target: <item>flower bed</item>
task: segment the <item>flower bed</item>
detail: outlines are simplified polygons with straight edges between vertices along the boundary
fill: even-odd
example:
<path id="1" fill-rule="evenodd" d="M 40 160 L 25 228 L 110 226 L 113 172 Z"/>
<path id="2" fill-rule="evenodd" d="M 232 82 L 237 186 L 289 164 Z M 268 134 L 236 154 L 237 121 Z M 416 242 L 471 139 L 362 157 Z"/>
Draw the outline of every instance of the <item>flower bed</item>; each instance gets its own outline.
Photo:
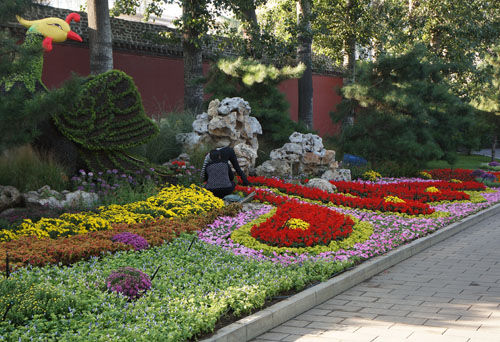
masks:
<path id="1" fill-rule="evenodd" d="M 306 262 L 299 266 L 279 267 L 269 262 L 262 262 L 231 254 L 215 246 L 203 243 L 196 243 L 190 248 L 192 236 L 181 236 L 170 243 L 139 252 L 125 251 L 75 264 L 71 267 L 51 266 L 33 269 L 23 268 L 12 274 L 10 278 L 0 282 L 0 312 L 5 313 L 8 306 L 12 305 L 4 320 L 0 321 L 0 336 L 12 340 L 115 341 L 186 341 L 211 330 L 220 317 L 229 313 L 238 316 L 263 305 L 266 299 L 290 290 L 299 290 L 311 283 L 325 280 L 353 263 Z M 107 291 L 106 279 L 119 267 L 133 267 L 151 276 L 161 264 L 157 275 L 151 282 L 151 288 L 136 301 L 130 302 L 127 296 Z M 47 298 L 51 300 L 48 305 L 44 305 Z"/>
<path id="2" fill-rule="evenodd" d="M 219 319 L 227 315 L 238 316 L 263 306 L 265 301 L 290 290 L 299 290 L 314 282 L 325 280 L 355 263 L 387 252 L 400 245 L 430 233 L 459 219 L 500 201 L 500 190 L 481 193 L 486 202 L 478 203 L 459 201 L 425 204 L 435 212 L 446 212 L 448 216 L 403 215 L 394 211 L 368 211 L 364 208 L 336 207 L 335 211 L 351 218 L 355 223 L 350 233 L 341 240 L 333 240 L 327 245 L 319 244 L 313 247 L 281 247 L 265 244 L 252 237 L 256 241 L 270 248 L 266 250 L 237 242 L 236 234 L 245 229 L 251 238 L 250 230 L 276 214 L 277 210 L 266 204 L 261 209 L 242 212 L 234 217 L 222 216 L 199 232 L 197 241 L 190 235 L 182 235 L 166 244 L 155 245 L 146 235 L 148 222 L 143 222 L 143 231 L 134 231 L 125 223 L 121 224 L 126 231 L 143 236 L 154 247 L 136 252 L 132 246 L 116 243 L 127 250 L 75 263 L 72 267 L 48 266 L 37 268 L 19 268 L 8 279 L 0 282 L 0 312 L 6 313 L 6 319 L 0 322 L 0 336 L 15 340 L 64 340 L 79 341 L 98 340 L 179 341 L 194 340 L 201 335 L 212 330 Z M 109 292 L 106 281 L 111 274 L 123 267 L 129 267 L 144 273 L 151 279 L 151 287 L 137 296 L 132 292 Z M 307 207 L 312 199 L 298 198 L 297 194 L 279 195 L 268 189 L 256 189 L 249 187 L 237 187 L 244 192 L 257 191 L 255 198 L 286 208 L 287 203 L 299 203 Z M 312 218 L 300 214 L 288 220 L 288 230 L 311 230 Z M 378 199 L 380 205 L 396 205 L 401 198 L 390 195 Z M 54 243 L 68 239 L 84 238 L 89 233 L 60 239 L 29 239 Z M 314 203 L 314 210 L 332 210 L 322 206 L 333 206 L 332 201 Z M 90 234 L 109 234 L 109 238 L 121 230 L 114 225 L 112 230 L 99 231 Z M 20 243 L 28 237 L 0 245 Z M 165 224 L 179 221 L 166 219 Z M 194 222 L 192 227 L 202 227 Z M 151 276 L 159 269 L 157 277 Z"/>
<path id="3" fill-rule="evenodd" d="M 474 176 L 472 176 L 472 171 L 468 169 L 435 169 L 431 170 L 424 171 L 430 175 L 432 179 L 444 180 L 449 181 L 455 179 L 462 181 L 475 181 Z"/>
<path id="4" fill-rule="evenodd" d="M 429 205 L 417 201 L 409 200 L 397 203 L 384 201 L 379 197 L 360 198 L 334 193 L 329 193 L 325 191 L 295 184 L 287 183 L 281 180 L 262 177 L 249 177 L 249 181 L 253 184 L 259 184 L 278 189 L 288 194 L 298 195 L 305 198 L 325 202 L 330 202 L 334 205 L 339 205 L 354 208 L 404 213 L 412 215 L 429 214 L 435 212 Z M 248 188 L 238 186 L 236 189 L 247 192 Z"/>
<path id="5" fill-rule="evenodd" d="M 500 191 L 490 191 L 482 194 L 486 201 L 480 203 L 464 202 L 450 202 L 432 205 L 433 210 L 448 214 L 434 217 L 428 216 L 410 216 L 402 217 L 397 213 L 390 214 L 373 211 L 367 211 L 351 208 L 335 208 L 335 210 L 372 224 L 374 228 L 373 233 L 367 238 L 361 237 L 354 243 L 338 248 L 315 250 L 270 247 L 250 240 L 246 231 L 252 226 L 259 223 L 261 219 L 252 222 L 253 218 L 244 219 L 248 215 L 240 216 L 236 219 L 218 220 L 206 230 L 199 233 L 200 240 L 217 245 L 238 255 L 243 255 L 260 260 L 267 260 L 286 265 L 300 263 L 306 260 L 328 260 L 335 261 L 355 258 L 364 259 L 385 253 L 398 246 L 430 233 L 459 219 L 500 201 Z M 256 191 L 255 198 L 261 201 L 278 205 L 287 201 L 286 196 L 277 196 L 268 190 L 239 187 L 237 188 L 246 193 Z M 262 209 L 266 213 L 269 209 Z M 356 232 L 356 225 L 352 231 Z"/>
<path id="6" fill-rule="evenodd" d="M 92 212 L 83 212 L 75 214 L 64 214 L 56 219 L 42 219 L 36 222 L 26 219 L 14 230 L 0 230 L 0 241 L 14 240 L 24 236 L 34 236 L 38 238 L 56 238 L 102 230 L 109 230 L 116 223 L 123 223 L 132 224 L 156 218 L 168 218 L 183 217 L 194 214 L 201 214 L 212 209 L 222 207 L 224 202 L 207 190 L 194 185 L 188 188 L 180 186 L 170 186 L 163 189 L 156 195 L 145 200 L 122 205 L 114 205 L 99 207 L 96 213 Z"/>
<path id="7" fill-rule="evenodd" d="M 487 189 L 484 184 L 476 182 L 464 182 L 456 183 L 444 181 L 422 182 L 405 182 L 386 184 L 377 184 L 357 182 L 353 182 L 331 181 L 332 184 L 336 186 L 338 191 L 344 193 L 348 193 L 356 196 L 367 197 L 385 197 L 391 195 L 404 199 L 408 199 L 423 202 L 449 201 L 464 200 L 469 200 L 470 196 L 460 190 L 479 191 Z M 429 187 L 434 187 L 438 191 L 429 191 Z"/>
<path id="8" fill-rule="evenodd" d="M 264 222 L 254 226 L 251 230 L 251 236 L 260 241 L 272 246 L 283 247 L 310 247 L 318 245 L 328 245 L 331 241 L 344 238 L 352 232 L 352 227 L 354 223 L 352 219 L 327 208 L 316 205 L 300 203 L 292 200 L 279 206 L 275 214 Z"/>
<path id="9" fill-rule="evenodd" d="M 105 253 L 114 253 L 118 251 L 135 249 L 135 245 L 128 245 L 117 241 L 113 241 L 113 237 L 121 233 L 137 234 L 146 240 L 150 247 L 160 246 L 165 243 L 170 241 L 182 233 L 189 233 L 200 229 L 212 222 L 221 215 L 235 215 L 239 209 L 238 205 L 233 205 L 211 210 L 202 216 L 191 216 L 181 219 L 169 219 L 163 218 L 131 224 L 124 223 L 114 224 L 112 230 L 97 231 L 55 239 L 45 238 L 40 239 L 33 236 L 24 236 L 12 241 L 0 243 L 0 271 L 5 271 L 7 251 L 9 255 L 10 270 L 25 266 L 43 266 L 49 264 L 69 265 L 78 261 L 100 256 Z"/>

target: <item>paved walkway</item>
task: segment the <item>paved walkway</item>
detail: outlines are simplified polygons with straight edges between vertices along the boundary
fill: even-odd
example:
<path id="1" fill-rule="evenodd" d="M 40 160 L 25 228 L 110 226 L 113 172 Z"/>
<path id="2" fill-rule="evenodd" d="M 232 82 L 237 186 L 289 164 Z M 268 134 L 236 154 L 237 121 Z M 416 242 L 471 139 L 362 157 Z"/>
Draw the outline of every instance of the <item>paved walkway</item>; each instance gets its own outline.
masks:
<path id="1" fill-rule="evenodd" d="M 472 151 L 471 153 L 473 154 L 480 155 L 484 156 L 491 157 L 491 148 L 489 149 L 484 149 L 477 151 Z M 495 151 L 495 157 L 496 159 L 500 158 L 500 148 L 497 148 Z"/>
<path id="2" fill-rule="evenodd" d="M 408 341 L 441 342 L 500 342 L 500 213 L 410 258 L 283 324 L 256 338 L 253 342 L 276 341 L 325 342 L 384 342 Z"/>

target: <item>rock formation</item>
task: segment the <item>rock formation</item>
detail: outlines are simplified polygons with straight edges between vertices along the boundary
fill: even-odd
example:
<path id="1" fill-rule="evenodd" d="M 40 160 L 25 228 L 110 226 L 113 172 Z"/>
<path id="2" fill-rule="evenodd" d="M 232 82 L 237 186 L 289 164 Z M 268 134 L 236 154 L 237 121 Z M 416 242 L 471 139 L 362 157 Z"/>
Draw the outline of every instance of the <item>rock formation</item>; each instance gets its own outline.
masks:
<path id="1" fill-rule="evenodd" d="M 220 101 L 216 99 L 210 102 L 207 112 L 198 115 L 192 125 L 194 132 L 177 134 L 176 139 L 183 144 L 185 150 L 194 149 L 203 144 L 211 145 L 219 147 L 226 146 L 232 147 L 235 151 L 241 168 L 246 172 L 250 168 L 254 167 L 257 156 L 258 145 L 257 134 L 262 134 L 262 127 L 255 117 L 250 116 L 251 110 L 248 102 L 238 97 L 233 98 L 226 98 Z"/>
<path id="2" fill-rule="evenodd" d="M 65 208 L 88 207 L 95 203 L 98 199 L 98 195 L 94 193 L 91 193 L 79 190 L 72 192 L 65 190 L 61 192 L 52 189 L 47 185 L 46 185 L 36 191 L 30 191 L 21 195 L 24 197 L 25 204 L 32 204 L 51 207 L 49 208 Z"/>
<path id="3" fill-rule="evenodd" d="M 311 177 L 319 177 L 327 171 L 333 171 L 338 168 L 338 164 L 335 160 L 335 151 L 325 149 L 322 142 L 322 138 L 317 135 L 309 133 L 305 134 L 294 132 L 289 138 L 291 142 L 283 144 L 283 147 L 271 151 L 269 160 L 256 168 L 256 175 L 270 177 L 270 176 L 289 177 L 293 172 L 293 176 L 302 174 Z"/>

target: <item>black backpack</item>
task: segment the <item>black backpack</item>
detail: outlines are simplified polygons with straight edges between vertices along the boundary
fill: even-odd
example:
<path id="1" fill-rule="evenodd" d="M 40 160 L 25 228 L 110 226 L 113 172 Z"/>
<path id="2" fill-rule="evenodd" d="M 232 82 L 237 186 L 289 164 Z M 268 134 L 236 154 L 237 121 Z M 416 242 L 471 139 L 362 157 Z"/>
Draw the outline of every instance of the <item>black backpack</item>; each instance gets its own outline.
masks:
<path id="1" fill-rule="evenodd" d="M 230 177 L 232 175 L 232 171 L 230 170 L 228 162 L 222 159 L 221 151 L 216 150 L 210 151 L 210 157 L 211 161 L 206 167 L 207 180 L 206 189 L 212 190 L 216 189 L 229 188 L 234 186 L 234 183 Z"/>

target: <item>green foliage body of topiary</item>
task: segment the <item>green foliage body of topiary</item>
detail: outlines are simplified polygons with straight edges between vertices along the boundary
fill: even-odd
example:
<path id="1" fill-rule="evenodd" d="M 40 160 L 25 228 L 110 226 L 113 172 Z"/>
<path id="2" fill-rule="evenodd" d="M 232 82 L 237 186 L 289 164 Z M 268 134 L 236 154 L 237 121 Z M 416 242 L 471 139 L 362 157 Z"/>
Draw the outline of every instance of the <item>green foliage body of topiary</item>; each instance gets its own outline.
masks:
<path id="1" fill-rule="evenodd" d="M 5 32 L 0 32 L 0 95 L 2 99 L 0 103 L 0 130 L 2 134 L 0 138 L 0 151 L 32 142 L 40 133 L 38 127 L 39 123 L 50 118 L 49 113 L 43 110 L 46 104 L 53 102 L 53 98 L 43 95 L 47 90 L 41 80 L 43 61 L 43 55 L 42 44 L 43 36 L 35 32 L 28 33 L 23 44 L 19 46 L 15 44 L 15 40 Z M 9 9 L 15 2 L 21 3 L 24 1 L 9 1 L 0 5 L 0 11 Z M 13 19 L 15 13 L 11 13 L 11 18 L 7 16 L 3 18 L 4 12 L 1 19 Z"/>
<path id="2" fill-rule="evenodd" d="M 262 125 L 263 137 L 269 138 L 272 144 L 279 146 L 288 141 L 289 135 L 295 131 L 306 132 L 306 128 L 291 120 L 289 114 L 289 105 L 284 94 L 277 89 L 277 85 L 282 81 L 287 79 L 298 78 L 304 70 L 304 66 L 277 68 L 271 65 L 266 65 L 252 59 L 240 58 L 234 59 L 221 59 L 212 67 L 207 78 L 206 92 L 212 94 L 210 100 L 228 97 L 240 97 L 248 101 L 252 111 L 251 115 L 256 117 Z"/>
<path id="3" fill-rule="evenodd" d="M 425 48 L 418 46 L 411 51 L 401 56 L 383 56 L 375 62 L 368 62 L 359 65 L 356 82 L 341 89 L 344 99 L 337 108 L 337 112 L 332 114 L 332 118 L 338 122 L 351 115 L 353 105 L 355 109 L 355 121 L 353 125 L 344 125 L 340 143 L 344 152 L 360 155 L 372 162 L 372 166 L 377 170 L 377 163 L 389 161 L 401 162 L 421 166 L 427 161 L 435 159 L 443 159 L 451 162 L 456 158 L 456 149 L 466 143 L 468 138 L 467 134 L 473 124 L 473 109 L 452 94 L 442 76 L 446 66 L 435 60 L 431 62 L 427 57 Z"/>
<path id="4" fill-rule="evenodd" d="M 111 169 L 117 169 L 121 171 L 135 171 L 151 167 L 148 163 L 141 159 L 134 158 L 126 153 L 126 149 L 143 144 L 158 134 L 158 126 L 145 114 L 140 95 L 131 77 L 118 70 L 113 70 L 84 80 L 77 95 L 67 105 L 56 108 L 52 111 L 52 117 L 58 131 L 77 146 L 78 151 L 90 170 L 97 171 Z M 65 88 L 63 87 L 53 92 L 62 92 Z"/>
<path id="5" fill-rule="evenodd" d="M 56 125 L 62 133 L 73 141 L 90 150 L 121 150 L 142 144 L 158 132 L 158 128 L 145 114 L 140 95 L 131 77 L 119 70 L 112 70 L 105 73 L 91 77 L 86 81 L 76 100 L 72 105 L 71 110 L 64 112 L 57 112 L 53 117 Z"/>

